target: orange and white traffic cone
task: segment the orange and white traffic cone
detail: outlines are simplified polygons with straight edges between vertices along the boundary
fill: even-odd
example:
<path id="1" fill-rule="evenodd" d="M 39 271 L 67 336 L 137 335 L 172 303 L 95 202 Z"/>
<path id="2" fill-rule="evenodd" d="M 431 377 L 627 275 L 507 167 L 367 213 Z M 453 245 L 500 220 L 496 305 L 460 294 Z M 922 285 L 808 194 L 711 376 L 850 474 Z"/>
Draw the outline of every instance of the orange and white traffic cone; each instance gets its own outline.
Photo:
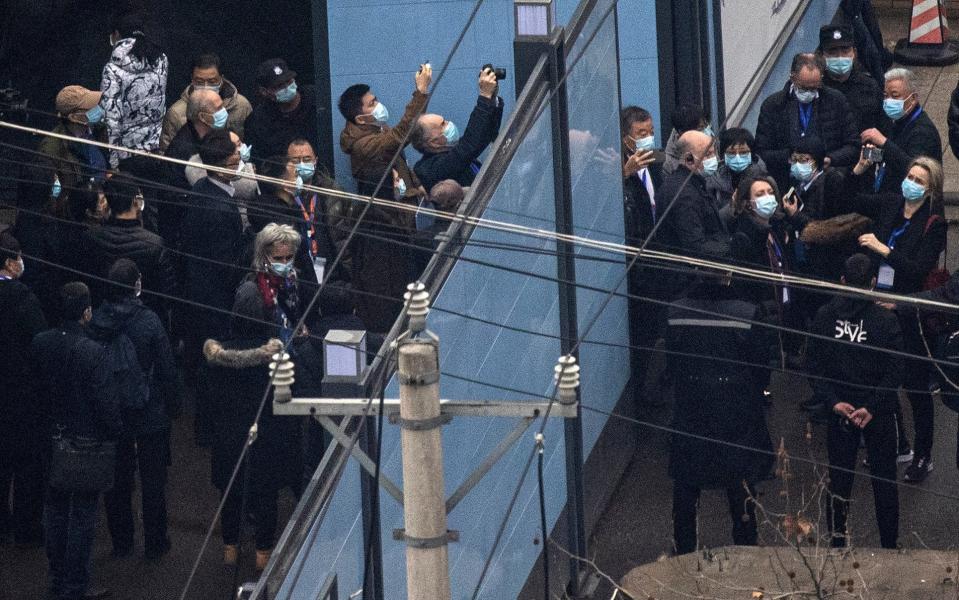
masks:
<path id="1" fill-rule="evenodd" d="M 897 62 L 909 65 L 932 66 L 941 66 L 956 63 L 959 59 L 959 54 L 949 40 L 949 29 L 946 15 L 942 0 L 914 0 L 910 22 L 910 30 L 909 37 L 898 41 L 895 50 L 895 58 Z"/>

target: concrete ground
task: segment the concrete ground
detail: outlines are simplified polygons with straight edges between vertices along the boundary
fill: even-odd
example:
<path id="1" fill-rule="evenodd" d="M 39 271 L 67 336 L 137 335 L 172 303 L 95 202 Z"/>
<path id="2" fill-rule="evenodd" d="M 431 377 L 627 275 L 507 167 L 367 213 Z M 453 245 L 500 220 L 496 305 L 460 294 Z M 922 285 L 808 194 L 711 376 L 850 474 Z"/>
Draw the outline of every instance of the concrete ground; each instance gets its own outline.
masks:
<path id="1" fill-rule="evenodd" d="M 668 435 L 652 427 L 637 424 L 638 450 L 611 503 L 593 532 L 589 551 L 598 568 L 618 582 L 633 568 L 659 559 L 670 552 L 672 532 L 671 513 L 671 483 L 666 473 Z M 933 454 L 935 469 L 921 486 L 900 488 L 900 545 L 906 548 L 944 550 L 959 549 L 959 474 L 956 467 L 957 415 L 936 401 L 936 436 Z M 782 442 L 788 453 L 797 458 L 791 461 L 792 475 L 787 503 L 780 479 L 759 485 L 760 502 L 771 512 L 785 512 L 788 504 L 795 510 L 802 501 L 821 489 L 822 470 L 798 461 L 803 458 L 826 463 L 825 426 L 808 424 L 804 413 L 798 409 L 799 402 L 812 392 L 801 377 L 775 374 L 772 387 L 773 403 L 766 413 L 774 443 Z M 959 162 L 948 146 L 948 130 L 946 121 L 950 97 L 959 76 L 959 64 L 938 68 L 914 68 L 920 82 L 920 99 L 939 130 L 944 144 L 945 192 L 959 195 Z M 699 511 L 700 542 L 713 549 L 731 543 L 731 526 L 725 494 L 716 490 L 703 493 Z M 859 547 L 879 547 L 869 480 L 857 476 L 849 525 Z M 647 396 L 664 405 L 647 409 L 647 421 L 663 426 L 669 422 L 670 391 L 658 389 L 655 373 L 647 384 Z M 907 33 L 908 10 L 886 10 L 880 15 L 885 42 L 892 44 Z M 594 597 L 598 599 L 610 599 L 615 589 L 605 580 Z M 948 249 L 958 248 L 957 227 L 950 226 Z M 760 533 L 768 543 L 776 543 L 773 527 L 766 525 Z M 959 268 L 958 252 L 947 252 L 949 270 Z M 959 220 L 959 206 L 947 206 L 947 218 Z M 907 400 L 902 399 L 907 421 L 911 420 Z M 911 437 L 911 421 L 905 426 Z"/>
<path id="2" fill-rule="evenodd" d="M 219 494 L 210 482 L 209 452 L 193 444 L 192 415 L 184 414 L 175 424 L 172 434 L 173 464 L 169 470 L 168 497 L 169 531 L 173 549 L 158 561 L 148 561 L 143 558 L 142 527 L 138 516 L 136 546 L 133 556 L 121 559 L 110 557 L 111 546 L 103 510 L 99 511 L 97 534 L 93 556 L 93 587 L 107 587 L 111 592 L 110 600 L 165 600 L 179 598 L 217 508 Z M 46 559 L 42 548 L 0 545 L 0 600 L 39 600 L 45 598 Z M 233 598 L 233 568 L 222 566 L 222 544 L 217 526 L 204 553 L 187 599 L 224 600 Z M 254 580 L 252 539 L 249 532 L 243 548 L 239 573 L 239 582 Z M 280 499 L 280 533 L 294 506 L 294 500 L 285 490 Z M 138 503 L 135 499 L 134 514 L 139 515 Z"/>

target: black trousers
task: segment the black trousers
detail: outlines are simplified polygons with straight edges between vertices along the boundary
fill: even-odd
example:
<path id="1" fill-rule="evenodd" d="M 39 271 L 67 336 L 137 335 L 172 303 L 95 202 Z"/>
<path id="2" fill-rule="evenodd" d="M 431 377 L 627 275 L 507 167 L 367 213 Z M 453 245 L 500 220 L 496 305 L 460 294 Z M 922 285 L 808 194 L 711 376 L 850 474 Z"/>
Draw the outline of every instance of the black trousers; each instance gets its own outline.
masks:
<path id="1" fill-rule="evenodd" d="M 828 489 L 832 500 L 827 503 L 827 520 L 833 533 L 832 546 L 845 547 L 846 541 L 845 537 L 850 495 L 853 487 L 860 436 L 865 439 L 871 475 L 887 480 L 872 479 L 875 510 L 882 548 L 896 548 L 898 534 L 899 512 L 898 491 L 896 485 L 897 430 L 894 414 L 878 415 L 862 430 L 848 423 L 844 418 L 834 415 L 828 427 L 827 444 L 830 465 Z"/>
<path id="2" fill-rule="evenodd" d="M 44 470 L 42 457 L 47 449 L 42 446 L 44 440 L 49 445 L 49 437 L 42 435 L 38 428 L 24 428 L 2 427 L 0 431 L 0 541 L 12 532 L 15 542 L 20 543 L 40 542 L 41 536 L 41 524 L 44 496 Z M 10 503 L 12 487 L 12 508 Z"/>
<path id="3" fill-rule="evenodd" d="M 673 518 L 675 551 L 677 555 L 690 553 L 697 550 L 697 532 L 696 517 L 701 488 L 675 480 L 673 490 Z M 751 497 L 755 499 L 755 488 L 748 484 L 748 491 L 741 484 L 726 489 L 732 523 L 733 544 L 747 546 L 757 545 L 758 533 L 755 512 L 755 504 Z"/>
<path id="4" fill-rule="evenodd" d="M 931 457 L 934 435 L 934 402 L 932 394 L 926 391 L 929 385 L 932 368 L 930 363 L 917 360 L 906 360 L 903 366 L 903 387 L 910 391 L 907 395 L 912 411 L 915 434 L 913 446 L 916 457 Z M 915 315 L 904 313 L 900 318 L 900 324 L 903 334 L 905 351 L 918 356 L 926 356 L 926 352 Z M 935 341 L 928 341 L 930 349 L 935 347 Z M 902 432 L 900 416 L 900 433 Z"/>
<path id="5" fill-rule="evenodd" d="M 116 476 L 114 488 L 104 496 L 108 527 L 115 551 L 124 552 L 131 550 L 134 542 L 134 522 L 132 506 L 132 497 L 135 470 L 139 467 L 144 538 L 144 546 L 147 551 L 161 549 L 168 543 L 165 492 L 167 477 L 167 468 L 170 463 L 169 430 L 164 430 L 156 433 L 124 438 L 117 443 Z"/>
<path id="6" fill-rule="evenodd" d="M 245 513 L 253 515 L 255 546 L 256 550 L 270 550 L 274 547 L 278 516 L 278 490 L 263 486 L 259 486 L 254 482 L 248 486 Z M 232 488 L 221 513 L 221 531 L 223 543 L 227 545 L 238 545 L 241 540 L 241 528 L 243 517 L 243 484 L 238 480 Z"/>

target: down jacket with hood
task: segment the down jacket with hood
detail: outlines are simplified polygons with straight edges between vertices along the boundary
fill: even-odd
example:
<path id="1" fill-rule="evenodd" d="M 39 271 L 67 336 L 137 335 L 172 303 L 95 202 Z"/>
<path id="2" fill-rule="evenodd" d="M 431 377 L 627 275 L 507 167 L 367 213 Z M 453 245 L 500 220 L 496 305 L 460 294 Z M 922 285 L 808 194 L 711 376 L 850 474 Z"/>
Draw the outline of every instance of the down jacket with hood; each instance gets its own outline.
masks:
<path id="1" fill-rule="evenodd" d="M 117 302 L 106 301 L 94 312 L 90 327 L 91 337 L 104 344 L 122 333 L 126 334 L 134 346 L 141 370 L 149 379 L 149 395 L 143 408 L 138 410 L 123 410 L 122 417 L 125 435 L 144 435 L 158 432 L 170 427 L 170 419 L 179 412 L 180 402 L 178 373 L 169 340 L 157 315 L 136 298 L 126 298 Z"/>
<path id="2" fill-rule="evenodd" d="M 102 95 L 100 105 L 105 112 L 104 121 L 107 125 L 109 142 L 114 145 L 152 152 L 158 150 L 160 143 L 161 126 L 165 113 L 165 96 L 168 68 L 168 59 L 163 53 L 155 63 L 149 63 L 130 55 L 136 38 L 126 38 L 118 41 L 114 48 L 110 59 L 104 68 L 101 83 Z M 129 157 L 130 153 L 113 151 L 110 158 L 111 166 L 116 167 L 119 161 Z"/>
<path id="3" fill-rule="evenodd" d="M 245 96 L 241 95 L 233 83 L 224 78 L 219 93 L 229 115 L 226 127 L 243 139 L 244 123 L 252 111 L 252 107 L 249 101 Z M 177 101 L 173 103 L 167 111 L 163 121 L 159 149 L 164 152 L 176 134 L 187 122 L 187 105 L 189 96 L 193 90 L 193 86 L 189 85 L 184 90 Z"/>

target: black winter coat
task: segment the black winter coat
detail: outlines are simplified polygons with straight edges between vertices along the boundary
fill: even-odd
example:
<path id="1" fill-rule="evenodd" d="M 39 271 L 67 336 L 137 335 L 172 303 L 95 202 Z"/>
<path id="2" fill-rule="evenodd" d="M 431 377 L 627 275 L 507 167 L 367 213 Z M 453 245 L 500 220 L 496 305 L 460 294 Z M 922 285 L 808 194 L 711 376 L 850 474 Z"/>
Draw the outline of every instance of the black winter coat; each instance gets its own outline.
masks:
<path id="1" fill-rule="evenodd" d="M 90 326 L 91 335 L 104 343 L 121 333 L 126 333 L 134 346 L 142 372 L 149 377 L 149 396 L 141 410 L 123 412 L 124 434 L 139 436 L 158 432 L 169 428 L 171 416 L 177 415 L 180 404 L 178 374 L 170 342 L 158 316 L 137 299 L 129 298 L 116 302 L 107 301 L 95 311 Z"/>
<path id="2" fill-rule="evenodd" d="M 10 425 L 20 428 L 38 428 L 41 422 L 42 409 L 37 400 L 37 382 L 31 375 L 32 356 L 31 345 L 33 338 L 48 327 L 37 298 L 26 285 L 16 280 L 0 280 L 0 363 L 3 367 L 0 371 L 0 387 L 3 391 L 3 400 L 0 404 L 0 427 Z"/>
<path id="3" fill-rule="evenodd" d="M 803 136 L 800 120 L 799 102 L 790 91 L 790 83 L 784 89 L 771 95 L 762 103 L 757 125 L 755 150 L 765 162 L 770 173 L 783 189 L 787 189 L 789 174 L 789 159 L 792 149 Z M 825 86 L 819 90 L 819 97 L 812 102 L 812 115 L 806 134 L 817 136 L 822 142 L 833 167 L 851 166 L 858 160 L 860 149 L 860 139 L 855 116 L 851 107 L 843 94 Z"/>
<path id="4" fill-rule="evenodd" d="M 244 142 L 252 148 L 252 155 L 259 172 L 262 168 L 263 162 L 277 156 L 285 156 L 290 142 L 297 138 L 305 138 L 316 148 L 320 148 L 317 113 L 322 110 L 328 117 L 329 106 L 319 106 L 315 87 L 308 85 L 298 86 L 300 102 L 296 109 L 290 112 L 282 112 L 274 101 L 262 101 L 256 105 L 244 125 Z"/>
<path id="5" fill-rule="evenodd" d="M 34 372 L 41 387 L 38 396 L 47 408 L 46 421 L 52 426 L 51 433 L 55 433 L 60 426 L 68 435 L 107 440 L 116 439 L 122 434 L 122 422 L 117 400 L 117 387 L 104 355 L 103 347 L 89 338 L 86 328 L 76 322 L 68 322 L 61 327 L 47 330 L 37 335 L 32 344 L 32 351 L 35 357 Z"/>
<path id="6" fill-rule="evenodd" d="M 626 238 L 626 244 L 637 246 L 641 245 L 652 230 L 654 225 L 654 218 L 651 200 L 647 190 L 638 173 L 623 179 Z M 653 185 L 655 200 L 660 200 L 660 189 L 663 179 L 662 165 L 654 164 L 648 167 L 647 171 Z"/>
<path id="7" fill-rule="evenodd" d="M 84 270 L 92 275 L 105 278 L 114 262 L 122 257 L 133 260 L 141 273 L 143 289 L 147 292 L 143 302 L 160 315 L 164 315 L 168 307 L 168 300 L 148 293 L 152 291 L 171 296 L 176 294 L 176 275 L 170 255 L 164 246 L 163 238 L 144 228 L 137 219 L 112 219 L 103 225 L 83 231 L 80 241 Z M 94 307 L 107 295 L 103 281 L 90 278 L 89 284 L 94 297 Z"/>
<path id="8" fill-rule="evenodd" d="M 767 330 L 745 323 L 741 319 L 762 320 L 763 314 L 756 304 L 738 299 L 730 288 L 713 285 L 700 285 L 670 307 L 668 325 L 665 337 L 667 350 L 691 354 L 671 356 L 669 366 L 673 378 L 675 403 L 672 428 L 697 436 L 754 448 L 761 452 L 754 452 L 680 434 L 673 434 L 669 466 L 669 476 L 686 484 L 704 488 L 724 488 L 740 486 L 743 480 L 752 483 L 768 478 L 773 462 L 772 447 L 764 413 L 763 389 L 768 382 L 768 370 L 762 367 L 748 367 L 712 359 L 731 357 L 759 365 L 766 365 L 773 342 Z M 712 316 L 691 309 L 705 310 L 729 316 Z"/>
<path id="9" fill-rule="evenodd" d="M 808 338 L 807 367 L 810 374 L 851 384 L 847 385 L 823 379 L 811 378 L 810 383 L 815 393 L 831 408 L 838 402 L 848 402 L 856 408 L 865 407 L 875 416 L 894 412 L 899 400 L 894 390 L 901 384 L 903 359 L 897 356 L 870 349 L 879 348 L 901 351 L 903 347 L 899 321 L 894 313 L 867 299 L 836 297 L 818 310 L 810 332 L 839 341 L 830 341 L 814 337 Z M 880 391 L 874 387 L 888 388 Z"/>
<path id="10" fill-rule="evenodd" d="M 503 114 L 503 100 L 497 97 L 490 99 L 479 95 L 476 105 L 471 113 L 468 124 L 459 141 L 446 151 L 435 153 L 425 153 L 415 166 L 414 170 L 428 194 L 435 184 L 447 179 L 453 179 L 465 187 L 470 186 L 475 178 L 473 170 L 474 163 L 490 143 L 494 141 L 498 133 Z"/>
<path id="11" fill-rule="evenodd" d="M 883 259 L 877 254 L 872 255 L 877 265 L 884 260 L 895 270 L 892 292 L 900 294 L 909 294 L 921 291 L 926 278 L 938 263 L 940 255 L 945 248 L 948 225 L 940 208 L 935 214 L 935 218 L 929 219 L 933 215 L 930 204 L 927 199 L 910 220 L 908 227 L 897 239 L 894 247 L 889 256 Z M 856 211 L 873 219 L 874 223 L 873 232 L 880 242 L 887 243 L 892 232 L 902 227 L 906 222 L 903 213 L 904 198 L 898 194 L 879 194 L 875 195 L 860 195 L 855 197 Z"/>
<path id="12" fill-rule="evenodd" d="M 822 79 L 824 85 L 843 94 L 849 103 L 856 118 L 858 132 L 879 126 L 882 113 L 883 91 L 879 83 L 857 64 L 844 82 L 836 80 L 827 72 Z"/>
<path id="13" fill-rule="evenodd" d="M 183 225 L 181 247 L 185 252 L 211 260 L 207 261 L 192 258 L 185 262 L 183 277 L 183 291 L 186 298 L 192 301 L 229 311 L 232 307 L 237 285 L 248 270 L 243 261 L 247 243 L 236 202 L 227 193 L 207 177 L 197 182 L 193 189 L 198 195 L 194 196 Z M 185 311 L 195 317 L 190 325 L 207 337 L 225 334 L 229 326 L 229 314 L 192 307 Z"/>
<path id="14" fill-rule="evenodd" d="M 695 173 L 690 176 L 690 170 L 684 165 L 680 165 L 674 172 L 666 176 L 665 180 L 658 193 L 657 213 L 663 221 L 655 237 L 656 244 L 667 251 L 694 256 L 724 257 L 729 255 L 729 236 L 726 225 L 713 198 L 706 189 L 706 181 L 701 174 Z"/>
<path id="15" fill-rule="evenodd" d="M 912 112 L 893 122 L 883 114 L 879 130 L 888 138 L 882 149 L 886 168 L 879 190 L 880 193 L 899 193 L 902 179 L 906 178 L 909 162 L 920 156 L 926 156 L 942 162 L 942 144 L 940 135 L 936 126 L 925 111 L 918 107 Z M 923 110 L 914 120 L 916 110 Z"/>
<path id="16" fill-rule="evenodd" d="M 191 203 L 191 197 L 188 193 L 191 186 L 185 174 L 185 166 L 177 163 L 165 162 L 161 165 L 164 182 L 177 190 L 170 189 L 163 191 L 165 202 L 157 206 L 159 231 L 171 246 L 178 242 L 180 229 L 187 208 Z M 163 155 L 177 159 L 187 161 L 197 154 L 202 140 L 197 133 L 192 123 L 188 121 L 174 136 Z"/>
<path id="17" fill-rule="evenodd" d="M 787 217 L 787 221 L 794 235 L 801 239 L 802 232 L 810 222 L 828 219 L 856 210 L 845 201 L 847 197 L 845 179 L 841 171 L 830 167 L 812 182 L 807 190 L 797 185 L 796 190 L 801 210 L 791 217 Z M 846 244 L 830 246 L 811 244 L 800 241 L 793 244 L 793 263 L 797 272 L 818 277 L 831 281 L 838 281 L 845 259 L 858 251 L 858 245 L 854 240 Z"/>
<path id="18" fill-rule="evenodd" d="M 211 481 L 220 491 L 225 488 L 245 442 L 269 380 L 269 364 L 271 357 L 280 347 L 278 339 L 269 342 L 264 338 L 239 338 L 221 343 L 209 339 L 204 346 L 206 361 L 205 379 L 214 418 Z M 249 457 L 251 492 L 271 492 L 288 485 L 299 491 L 302 469 L 301 436 L 301 419 L 293 416 L 273 416 L 271 392 L 258 424 L 257 437 L 252 446 Z"/>
<path id="19" fill-rule="evenodd" d="M 950 105 L 947 118 L 949 142 L 951 148 L 954 155 L 959 157 L 959 82 L 951 94 Z"/>

